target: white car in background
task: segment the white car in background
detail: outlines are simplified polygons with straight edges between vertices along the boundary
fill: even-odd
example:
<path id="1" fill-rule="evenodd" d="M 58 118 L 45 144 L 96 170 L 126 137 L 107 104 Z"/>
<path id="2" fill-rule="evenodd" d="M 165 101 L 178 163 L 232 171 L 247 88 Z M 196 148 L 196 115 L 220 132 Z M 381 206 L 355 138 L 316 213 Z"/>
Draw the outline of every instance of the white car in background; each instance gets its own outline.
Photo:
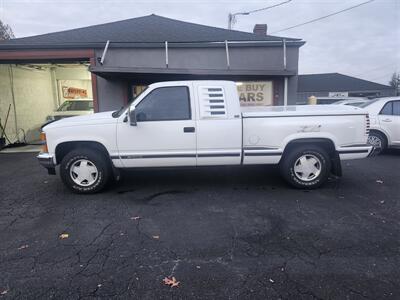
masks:
<path id="1" fill-rule="evenodd" d="M 91 114 L 94 112 L 93 107 L 93 99 L 89 99 L 85 98 L 86 99 L 71 99 L 66 101 L 62 104 L 60 106 L 57 110 L 46 118 L 46 122 L 55 121 L 65 118 L 74 116 L 78 116 Z"/>
<path id="2" fill-rule="evenodd" d="M 375 154 L 376 154 L 387 148 L 400 148 L 400 97 L 387 97 L 383 98 L 378 98 L 360 106 L 368 111 L 370 116 L 370 131 L 368 141 L 369 144 L 375 147 Z"/>
<path id="3" fill-rule="evenodd" d="M 367 103 L 371 102 L 371 100 L 369 99 L 360 98 L 358 99 L 351 99 L 341 100 L 333 103 L 330 105 L 347 105 L 351 106 L 360 107 Z"/>

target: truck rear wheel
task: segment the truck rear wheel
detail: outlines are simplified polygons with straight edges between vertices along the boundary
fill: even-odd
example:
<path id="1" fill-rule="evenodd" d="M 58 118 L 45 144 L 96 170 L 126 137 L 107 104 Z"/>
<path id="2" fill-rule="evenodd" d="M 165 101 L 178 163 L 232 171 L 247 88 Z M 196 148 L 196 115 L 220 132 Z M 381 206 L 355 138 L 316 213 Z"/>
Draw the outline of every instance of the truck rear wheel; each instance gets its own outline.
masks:
<path id="1" fill-rule="evenodd" d="M 74 192 L 84 194 L 96 193 L 102 190 L 109 180 L 110 173 L 110 169 L 104 156 L 90 149 L 84 148 L 73 150 L 66 155 L 61 162 L 60 173 L 61 178 L 65 185 Z"/>
<path id="2" fill-rule="evenodd" d="M 303 145 L 305 146 L 300 146 L 293 149 L 283 157 L 280 166 L 281 173 L 285 180 L 294 187 L 302 189 L 313 189 L 318 187 L 327 181 L 331 167 L 331 162 L 329 156 L 325 150 L 317 146 L 311 146 Z"/>

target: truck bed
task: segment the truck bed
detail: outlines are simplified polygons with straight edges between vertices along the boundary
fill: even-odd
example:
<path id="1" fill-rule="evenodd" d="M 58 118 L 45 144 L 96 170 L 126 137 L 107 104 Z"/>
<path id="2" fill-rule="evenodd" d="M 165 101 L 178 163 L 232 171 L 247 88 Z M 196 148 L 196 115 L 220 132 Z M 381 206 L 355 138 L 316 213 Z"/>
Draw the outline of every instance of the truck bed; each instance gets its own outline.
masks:
<path id="1" fill-rule="evenodd" d="M 326 116 L 349 115 L 365 115 L 366 111 L 360 108 L 356 107 L 341 105 L 299 105 L 297 106 L 281 106 L 259 107 L 241 107 L 242 115 L 245 118 L 275 117 L 296 116 Z"/>

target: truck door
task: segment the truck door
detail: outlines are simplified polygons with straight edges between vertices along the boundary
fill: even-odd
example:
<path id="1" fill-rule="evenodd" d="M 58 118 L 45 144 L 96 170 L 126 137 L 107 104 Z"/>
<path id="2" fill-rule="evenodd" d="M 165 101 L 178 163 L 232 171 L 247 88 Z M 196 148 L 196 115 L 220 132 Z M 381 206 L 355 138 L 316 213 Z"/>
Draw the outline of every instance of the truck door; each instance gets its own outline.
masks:
<path id="1" fill-rule="evenodd" d="M 240 164 L 242 152 L 242 125 L 239 101 L 237 93 L 236 86 L 233 82 L 217 81 L 195 81 L 193 84 L 193 90 L 196 95 L 197 113 L 196 129 L 197 131 L 197 165 L 231 165 Z"/>
<path id="2" fill-rule="evenodd" d="M 139 103 L 134 103 L 137 121 L 137 125 L 133 126 L 128 122 L 121 121 L 118 125 L 117 130 L 117 143 L 120 161 L 124 167 L 178 166 L 196 166 L 196 125 L 193 107 L 194 101 L 188 85 L 176 85 L 171 86 L 156 87 L 146 94 Z"/>

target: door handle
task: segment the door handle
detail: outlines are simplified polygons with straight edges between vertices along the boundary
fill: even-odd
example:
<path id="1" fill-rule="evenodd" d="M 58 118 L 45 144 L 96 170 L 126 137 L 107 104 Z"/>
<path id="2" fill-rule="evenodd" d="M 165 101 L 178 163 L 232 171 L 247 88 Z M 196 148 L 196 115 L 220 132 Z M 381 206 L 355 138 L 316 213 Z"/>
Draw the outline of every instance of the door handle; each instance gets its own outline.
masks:
<path id="1" fill-rule="evenodd" d="M 184 127 L 183 130 L 185 133 L 194 133 L 195 131 L 195 127 Z"/>
<path id="2" fill-rule="evenodd" d="M 392 122 L 392 120 L 390 119 L 384 119 L 381 121 L 386 122 Z"/>

